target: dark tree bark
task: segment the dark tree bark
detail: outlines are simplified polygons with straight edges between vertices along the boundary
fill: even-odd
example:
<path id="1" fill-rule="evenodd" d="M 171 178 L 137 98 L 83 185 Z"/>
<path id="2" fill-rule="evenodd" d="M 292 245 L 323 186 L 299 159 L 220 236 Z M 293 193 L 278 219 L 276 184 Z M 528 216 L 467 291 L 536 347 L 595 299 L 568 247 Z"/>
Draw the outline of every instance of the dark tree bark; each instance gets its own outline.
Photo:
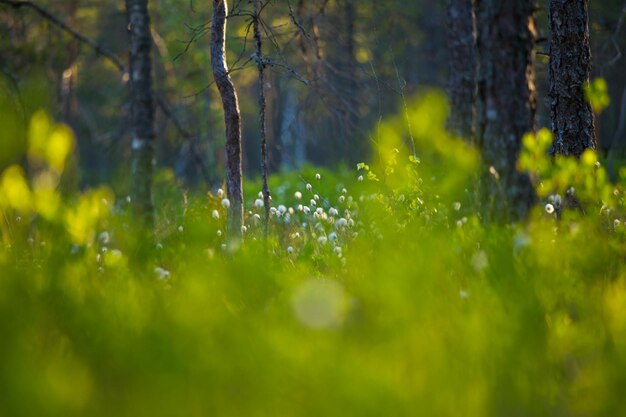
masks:
<path id="1" fill-rule="evenodd" d="M 262 40 L 260 28 L 260 15 L 259 0 L 253 0 L 253 29 L 256 51 L 255 50 L 259 76 L 258 82 L 259 88 L 259 121 L 260 129 L 261 153 L 262 188 L 264 207 L 264 237 L 268 238 L 269 228 L 270 206 L 270 192 L 268 184 L 268 157 L 267 146 L 266 113 L 265 82 L 264 78 L 265 70 L 265 63 L 262 50 Z"/>
<path id="2" fill-rule="evenodd" d="M 447 21 L 449 60 L 449 83 L 448 88 L 450 103 L 450 113 L 448 121 L 448 127 L 451 133 L 462 137 L 470 141 L 474 139 L 476 118 L 476 86 L 478 69 L 477 64 L 476 41 L 475 0 L 448 0 L 447 15 Z"/>
<path id="3" fill-rule="evenodd" d="M 141 220 L 144 226 L 151 227 L 154 222 L 152 195 L 152 183 L 154 159 L 154 148 L 155 134 L 154 123 L 155 103 L 152 82 L 152 61 L 151 50 L 152 40 L 150 30 L 150 19 L 148 9 L 148 0 L 126 0 L 126 9 L 129 26 L 130 42 L 129 78 L 131 92 L 132 112 L 132 200 L 135 211 Z"/>
<path id="4" fill-rule="evenodd" d="M 213 18 L 211 26 L 211 39 L 210 43 L 212 72 L 221 97 L 224 111 L 226 131 L 226 161 L 227 193 L 231 204 L 229 209 L 228 224 L 228 232 L 231 237 L 242 237 L 243 213 L 242 162 L 241 123 L 237 95 L 229 73 L 226 61 L 225 41 L 227 9 L 227 0 L 213 0 Z"/>
<path id="5" fill-rule="evenodd" d="M 479 57 L 477 131 L 485 166 L 484 190 L 488 209 L 486 215 L 489 219 L 505 221 L 519 218 L 525 215 L 534 200 L 534 192 L 528 176 L 517 171 L 516 166 L 523 135 L 535 129 L 536 98 L 535 93 L 533 63 L 534 55 L 533 50 L 535 34 L 533 13 L 534 9 L 534 0 L 476 0 L 477 42 Z"/>
<path id="6" fill-rule="evenodd" d="M 583 87 L 589 81 L 591 64 L 591 57 L 589 41 L 588 14 L 587 0 L 551 0 L 549 17 L 551 34 L 550 53 L 550 95 L 552 130 L 554 134 L 553 152 L 558 154 L 580 156 L 588 148 L 596 149 L 596 141 L 593 112 L 589 103 L 585 100 Z"/>

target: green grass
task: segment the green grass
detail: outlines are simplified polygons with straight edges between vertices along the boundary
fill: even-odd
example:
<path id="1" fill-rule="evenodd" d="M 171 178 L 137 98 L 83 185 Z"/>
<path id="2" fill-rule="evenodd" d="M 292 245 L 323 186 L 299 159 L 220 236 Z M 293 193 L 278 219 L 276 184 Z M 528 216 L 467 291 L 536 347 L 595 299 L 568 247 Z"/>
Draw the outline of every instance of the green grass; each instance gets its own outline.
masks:
<path id="1" fill-rule="evenodd" d="M 29 178 L 17 172 L 0 174 L 1 245 L 0 250 L 0 416 L 608 416 L 625 415 L 626 369 L 626 228 L 623 224 L 625 180 L 613 185 L 589 153 L 579 163 L 559 158 L 552 164 L 545 155 L 548 133 L 526 137 L 521 166 L 532 172 L 541 201 L 525 221 L 511 225 L 483 224 L 471 187 L 478 168 L 476 151 L 444 134 L 445 101 L 432 92 L 410 114 L 419 160 L 409 157 L 403 144 L 407 137 L 401 117 L 384 122 L 378 152 L 366 168 L 333 172 L 311 168 L 272 177 L 273 206 L 295 209 L 289 218 L 272 216 L 270 240 L 263 242 L 261 224 L 253 220 L 259 181 L 246 183 L 246 231 L 243 246 L 228 243 L 225 236 L 225 210 L 218 195 L 184 194 L 166 172 L 158 177 L 156 243 L 147 243 L 135 229 L 125 198 L 118 200 L 105 188 L 62 199 L 51 209 L 62 168 L 57 155 L 46 151 L 46 141 L 31 137 Z M 58 129 L 41 118 L 37 135 L 43 140 Z M 571 186 L 580 209 L 561 207 Z M 308 214 L 298 210 L 298 204 L 308 205 L 316 193 L 320 198 Z M 48 184 L 35 179 L 46 172 Z M 557 210 L 545 210 L 549 201 Z"/>

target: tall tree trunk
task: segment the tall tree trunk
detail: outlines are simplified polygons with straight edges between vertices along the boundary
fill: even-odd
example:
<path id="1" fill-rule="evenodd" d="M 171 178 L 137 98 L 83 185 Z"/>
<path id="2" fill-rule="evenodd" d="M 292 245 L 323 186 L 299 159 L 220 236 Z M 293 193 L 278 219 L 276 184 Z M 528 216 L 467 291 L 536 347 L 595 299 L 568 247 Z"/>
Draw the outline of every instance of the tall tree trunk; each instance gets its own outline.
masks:
<path id="1" fill-rule="evenodd" d="M 129 70 L 132 107 L 132 189 L 131 193 L 135 211 L 141 220 L 144 226 L 151 227 L 154 223 L 154 218 L 151 187 L 153 174 L 155 133 L 154 122 L 155 105 L 152 82 L 152 64 L 151 49 L 152 41 L 150 31 L 150 19 L 148 9 L 148 0 L 126 0 L 126 7 L 130 36 L 130 57 Z"/>
<path id="2" fill-rule="evenodd" d="M 253 0 L 253 29 L 256 51 L 255 50 L 259 75 L 258 83 L 259 87 L 259 120 L 260 130 L 261 152 L 262 188 L 264 207 L 264 237 L 268 238 L 269 228 L 270 206 L 270 191 L 268 185 L 268 157 L 267 146 L 266 113 L 265 82 L 264 76 L 265 72 L 265 63 L 262 50 L 262 40 L 260 28 L 260 15 L 259 0 Z"/>
<path id="3" fill-rule="evenodd" d="M 447 15 L 447 23 L 449 58 L 449 83 L 448 88 L 450 103 L 450 115 L 448 121 L 448 127 L 451 132 L 470 141 L 474 139 L 476 118 L 477 72 L 476 33 L 475 0 L 448 0 Z"/>
<path id="4" fill-rule="evenodd" d="M 593 113 L 590 104 L 585 100 L 583 88 L 590 78 L 591 58 L 589 39 L 588 16 L 587 0 L 551 0 L 549 17 L 551 34 L 550 53 L 550 99 L 552 128 L 554 135 L 553 152 L 559 154 L 580 156 L 588 148 L 596 149 L 596 140 Z"/>
<path id="5" fill-rule="evenodd" d="M 533 50 L 535 34 L 533 13 L 534 9 L 534 0 L 476 0 L 477 40 L 479 58 L 477 131 L 485 165 L 485 176 L 483 185 L 486 192 L 487 218 L 505 221 L 525 216 L 534 199 L 534 193 L 528 176 L 517 171 L 516 166 L 523 134 L 535 130 L 536 99 L 535 95 L 533 61 L 534 55 Z"/>
<path id="6" fill-rule="evenodd" d="M 229 73 L 226 61 L 225 40 L 227 9 L 227 0 L 213 0 L 213 18 L 211 26 L 211 63 L 213 75 L 221 97 L 224 111 L 226 131 L 226 146 L 227 192 L 230 203 L 228 222 L 228 230 L 231 237 L 242 237 L 243 213 L 242 162 L 241 123 L 237 95 Z"/>

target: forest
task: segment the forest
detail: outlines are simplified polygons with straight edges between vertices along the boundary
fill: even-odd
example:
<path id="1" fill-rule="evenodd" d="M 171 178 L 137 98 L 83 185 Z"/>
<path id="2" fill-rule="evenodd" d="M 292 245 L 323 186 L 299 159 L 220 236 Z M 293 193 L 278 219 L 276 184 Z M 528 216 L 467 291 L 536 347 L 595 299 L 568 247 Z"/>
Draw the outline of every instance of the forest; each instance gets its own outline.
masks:
<path id="1" fill-rule="evenodd" d="M 626 415 L 626 103 L 626 2 L 619 0 L 0 0 L 0 417 L 61 416 L 331 416 L 610 417 Z"/>

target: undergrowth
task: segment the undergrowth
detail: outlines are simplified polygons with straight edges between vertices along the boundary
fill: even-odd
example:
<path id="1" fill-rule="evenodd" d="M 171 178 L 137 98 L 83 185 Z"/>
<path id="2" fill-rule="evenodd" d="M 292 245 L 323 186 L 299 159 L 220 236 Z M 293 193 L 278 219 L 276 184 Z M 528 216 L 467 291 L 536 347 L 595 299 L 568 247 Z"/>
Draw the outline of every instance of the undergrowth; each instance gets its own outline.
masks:
<path id="1" fill-rule="evenodd" d="M 626 172 L 613 184 L 591 150 L 577 160 L 546 155 L 552 138 L 547 130 L 526 137 L 518 168 L 530 172 L 540 201 L 525 220 L 514 224 L 485 223 L 481 218 L 473 182 L 480 168 L 477 151 L 445 133 L 446 99 L 430 92 L 409 109 L 410 133 L 405 127 L 405 115 L 384 121 L 374 134 L 377 142 L 372 160 L 342 174 L 310 167 L 300 172 L 275 175 L 271 180 L 272 206 L 269 240 L 263 240 L 262 205 L 256 201 L 259 183 L 247 182 L 244 242 L 229 242 L 226 237 L 227 195 L 220 189 L 205 195 L 183 191 L 167 171 L 158 177 L 156 203 L 158 220 L 153 242 L 140 237 L 130 214 L 131 201 L 105 186 L 65 197 L 58 191 L 73 144 L 72 132 L 40 113 L 34 115 L 29 128 L 26 164 L 9 166 L 0 175 L 0 415 L 7 416 L 382 416 L 513 416 L 614 416 L 626 414 L 623 395 L 626 390 L 626 292 L 624 200 Z"/>

